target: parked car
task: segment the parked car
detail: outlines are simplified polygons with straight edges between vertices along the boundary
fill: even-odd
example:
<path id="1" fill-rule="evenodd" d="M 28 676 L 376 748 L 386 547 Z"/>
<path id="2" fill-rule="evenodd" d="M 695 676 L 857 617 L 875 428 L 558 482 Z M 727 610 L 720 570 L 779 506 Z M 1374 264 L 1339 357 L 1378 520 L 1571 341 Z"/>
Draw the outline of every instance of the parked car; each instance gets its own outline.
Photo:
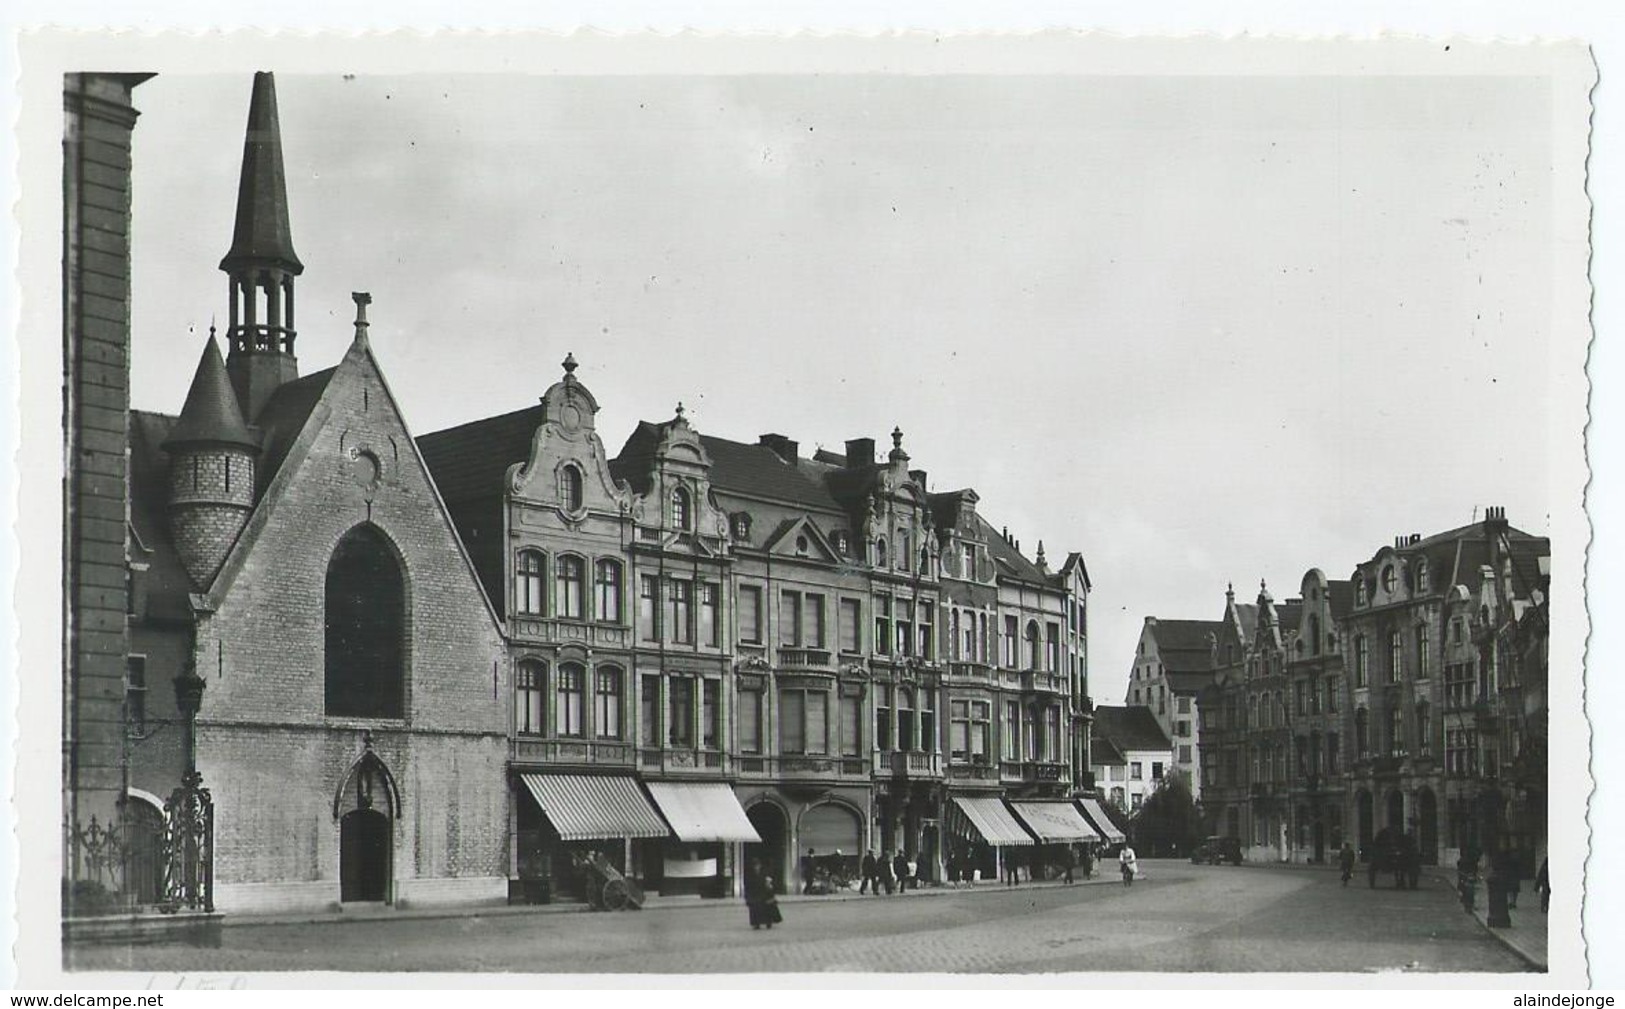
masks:
<path id="1" fill-rule="evenodd" d="M 1216 865 L 1226 861 L 1237 866 L 1243 861 L 1239 839 L 1233 837 L 1209 836 L 1200 843 L 1191 857 L 1192 864 L 1209 864 Z"/>

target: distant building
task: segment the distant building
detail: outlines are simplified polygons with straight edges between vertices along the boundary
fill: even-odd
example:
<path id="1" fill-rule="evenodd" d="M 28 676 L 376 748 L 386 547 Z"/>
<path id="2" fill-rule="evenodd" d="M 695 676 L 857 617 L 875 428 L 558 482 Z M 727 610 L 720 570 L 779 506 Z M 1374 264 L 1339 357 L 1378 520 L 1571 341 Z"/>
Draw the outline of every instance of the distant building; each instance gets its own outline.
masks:
<path id="1" fill-rule="evenodd" d="M 1093 731 L 1095 742 L 1092 753 L 1097 760 L 1113 762 L 1102 765 L 1106 773 L 1097 770 L 1097 789 L 1105 800 L 1130 813 L 1137 811 L 1173 770 L 1173 747 L 1151 709 L 1143 705 L 1097 706 L 1094 711 Z"/>
<path id="2" fill-rule="evenodd" d="M 1161 728 L 1170 738 L 1173 749 L 1173 767 L 1185 775 L 1194 798 L 1200 799 L 1202 784 L 1198 759 L 1200 740 L 1199 695 L 1213 680 L 1219 621 L 1161 619 L 1149 616 L 1144 621 L 1124 702 L 1129 705 L 1144 705 L 1153 711 Z"/>

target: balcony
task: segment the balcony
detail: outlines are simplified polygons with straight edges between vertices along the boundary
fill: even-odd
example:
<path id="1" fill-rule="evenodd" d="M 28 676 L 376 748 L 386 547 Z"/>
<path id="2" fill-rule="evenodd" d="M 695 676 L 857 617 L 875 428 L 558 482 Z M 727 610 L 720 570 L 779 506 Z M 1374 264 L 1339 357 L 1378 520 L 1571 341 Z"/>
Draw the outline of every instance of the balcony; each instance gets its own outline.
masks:
<path id="1" fill-rule="evenodd" d="M 1067 765 L 1056 762 L 1026 760 L 1028 761 L 1007 761 L 1001 766 L 1002 779 L 1009 781 L 1054 783 L 1070 780 Z"/>
<path id="2" fill-rule="evenodd" d="M 871 778 L 871 763 L 862 757 L 847 755 L 841 756 L 817 754 L 799 755 L 759 755 L 740 755 L 733 758 L 732 763 L 740 778 L 762 778 L 780 780 L 852 780 L 866 782 Z"/>
<path id="3" fill-rule="evenodd" d="M 645 747 L 638 750 L 638 765 L 642 770 L 678 774 L 714 774 L 727 769 L 727 761 L 719 750 L 700 750 L 682 747 L 670 748 Z"/>
<path id="4" fill-rule="evenodd" d="M 513 638 L 529 643 L 576 644 L 586 648 L 625 648 L 631 645 L 631 631 L 628 627 L 577 620 L 557 619 L 538 616 L 515 615 L 510 620 Z"/>
<path id="5" fill-rule="evenodd" d="M 948 675 L 955 679 L 970 680 L 989 684 L 994 678 L 994 668 L 984 663 L 955 661 L 948 664 Z"/>
<path id="6" fill-rule="evenodd" d="M 779 647 L 776 651 L 778 668 L 785 671 L 806 670 L 829 672 L 833 671 L 832 654 L 828 649 L 797 647 Z"/>
<path id="7" fill-rule="evenodd" d="M 1022 689 L 1027 692 L 1039 692 L 1065 695 L 1068 690 L 1067 678 L 1062 674 L 1038 670 L 1029 670 L 1022 673 Z"/>
<path id="8" fill-rule="evenodd" d="M 982 760 L 974 761 L 960 761 L 950 761 L 947 770 L 948 780 L 959 781 L 994 782 L 999 781 L 999 766 Z"/>
<path id="9" fill-rule="evenodd" d="M 940 779 L 942 775 L 941 755 L 935 753 L 915 752 L 875 752 L 874 757 L 874 770 L 876 775 L 915 779 Z"/>
<path id="10" fill-rule="evenodd" d="M 510 762 L 516 764 L 584 764 L 629 767 L 633 765 L 635 756 L 633 745 L 622 741 L 604 741 L 577 739 L 548 739 L 519 737 L 510 740 Z"/>

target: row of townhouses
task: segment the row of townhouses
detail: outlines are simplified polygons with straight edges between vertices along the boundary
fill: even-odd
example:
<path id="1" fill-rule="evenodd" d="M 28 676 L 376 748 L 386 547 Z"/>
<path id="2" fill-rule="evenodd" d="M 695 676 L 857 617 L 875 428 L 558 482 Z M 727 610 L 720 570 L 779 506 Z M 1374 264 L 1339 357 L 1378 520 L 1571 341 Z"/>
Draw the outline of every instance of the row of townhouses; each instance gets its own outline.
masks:
<path id="1" fill-rule="evenodd" d="M 1219 621 L 1146 619 L 1130 677 L 1128 700 L 1152 710 L 1173 739 L 1174 766 L 1188 775 L 1211 832 L 1237 837 L 1253 859 L 1322 861 L 1347 842 L 1362 849 L 1385 827 L 1413 835 L 1426 862 L 1451 864 L 1464 852 L 1512 852 L 1529 875 L 1545 842 L 1549 583 L 1550 541 L 1512 528 L 1502 509 L 1491 507 L 1480 521 L 1438 534 L 1402 536 L 1356 567 L 1349 580 L 1330 580 L 1317 568 L 1304 574 L 1297 597 L 1278 603 L 1263 584 L 1254 603 L 1240 603 L 1229 590 Z"/>
<path id="2" fill-rule="evenodd" d="M 222 263 L 230 298 L 223 356 L 211 331 L 177 414 L 128 410 L 128 269 L 130 93 L 139 77 L 70 77 L 67 205 L 70 443 L 115 471 L 70 473 L 69 523 L 107 514 L 85 535 L 70 527 L 66 866 L 78 885 L 108 876 L 133 903 L 172 901 L 176 858 L 209 865 L 210 901 L 222 910 L 324 906 L 340 901 L 434 902 L 562 898 L 583 891 L 582 859 L 603 858 L 650 890 L 737 893 L 744 859 L 761 857 L 780 883 L 798 884 L 803 853 L 903 851 L 939 880 L 950 855 L 970 857 L 989 875 L 1009 824 L 1001 799 L 1061 803 L 1091 789 L 1086 567 L 1076 552 L 1051 566 L 1041 543 L 1031 558 L 983 516 L 975 490 L 935 491 L 895 430 L 884 453 L 867 437 L 808 454 L 780 434 L 742 443 L 699 433 L 683 413 L 637 426 L 612 458 L 597 431 L 598 404 L 571 355 L 535 406 L 414 438 L 371 349 L 367 295 L 356 295 L 354 338 L 336 366 L 302 375 L 296 358 L 295 285 L 304 268 L 293 247 L 273 78 L 254 79 L 233 241 Z"/>

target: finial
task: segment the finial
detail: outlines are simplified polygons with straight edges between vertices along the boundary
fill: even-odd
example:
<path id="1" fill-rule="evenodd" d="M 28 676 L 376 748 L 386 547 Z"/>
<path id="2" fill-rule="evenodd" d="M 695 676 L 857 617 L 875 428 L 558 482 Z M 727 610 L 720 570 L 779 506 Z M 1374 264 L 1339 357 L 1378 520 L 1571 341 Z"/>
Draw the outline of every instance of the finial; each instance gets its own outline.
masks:
<path id="1" fill-rule="evenodd" d="M 680 401 L 676 404 L 675 414 L 675 418 L 680 421 L 684 420 L 685 416 L 685 408 L 682 402 Z"/>
<path id="2" fill-rule="evenodd" d="M 903 438 L 903 433 L 899 427 L 894 427 L 891 437 L 894 445 L 894 449 L 900 449 Z"/>
<path id="3" fill-rule="evenodd" d="M 352 297 L 357 309 L 355 323 L 356 339 L 365 341 L 367 330 L 369 325 L 366 313 L 366 306 L 371 303 L 370 292 L 352 292 Z"/>
<path id="4" fill-rule="evenodd" d="M 1261 578 L 1260 583 L 1260 592 L 1267 592 L 1267 587 L 1265 578 Z"/>
<path id="5" fill-rule="evenodd" d="M 1036 561 L 1039 566 L 1043 566 L 1045 563 L 1045 551 L 1043 541 L 1039 540 L 1037 547 L 1036 556 Z"/>
<path id="6" fill-rule="evenodd" d="M 562 363 L 563 369 L 567 375 L 573 375 L 578 366 L 577 362 L 572 353 L 567 352 L 566 357 Z"/>
<path id="7" fill-rule="evenodd" d="M 214 340 L 216 333 L 216 318 L 214 314 L 211 314 L 211 320 L 209 328 L 209 334 L 212 342 Z"/>

